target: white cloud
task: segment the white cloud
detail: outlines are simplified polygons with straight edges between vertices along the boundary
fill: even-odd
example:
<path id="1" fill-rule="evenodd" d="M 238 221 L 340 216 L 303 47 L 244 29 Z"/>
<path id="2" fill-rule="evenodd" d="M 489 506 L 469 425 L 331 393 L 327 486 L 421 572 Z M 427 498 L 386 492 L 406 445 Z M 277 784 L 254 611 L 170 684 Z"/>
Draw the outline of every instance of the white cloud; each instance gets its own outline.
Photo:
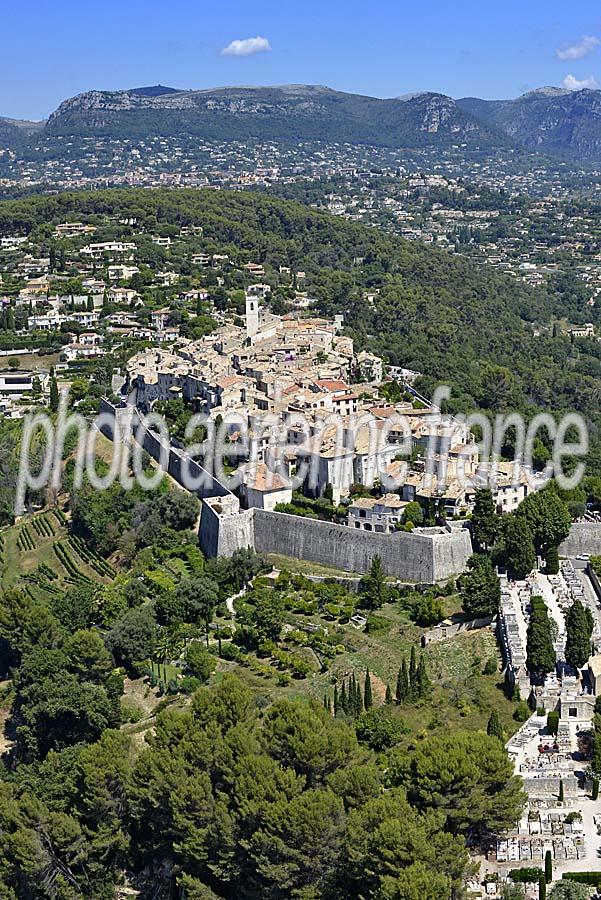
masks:
<path id="1" fill-rule="evenodd" d="M 601 43 L 601 42 L 596 36 L 586 35 L 577 43 L 556 51 L 557 58 L 565 61 L 572 60 L 577 60 L 583 58 L 593 52 Z"/>
<path id="2" fill-rule="evenodd" d="M 233 40 L 221 51 L 221 55 L 228 56 L 248 56 L 258 53 L 270 51 L 272 49 L 270 45 L 269 40 L 263 37 L 258 36 L 241 40 Z"/>
<path id="3" fill-rule="evenodd" d="M 574 75 L 570 74 L 563 79 L 563 87 L 571 91 L 577 91 L 585 89 L 595 90 L 599 88 L 599 84 L 593 75 L 589 77 L 581 80 L 577 79 Z"/>

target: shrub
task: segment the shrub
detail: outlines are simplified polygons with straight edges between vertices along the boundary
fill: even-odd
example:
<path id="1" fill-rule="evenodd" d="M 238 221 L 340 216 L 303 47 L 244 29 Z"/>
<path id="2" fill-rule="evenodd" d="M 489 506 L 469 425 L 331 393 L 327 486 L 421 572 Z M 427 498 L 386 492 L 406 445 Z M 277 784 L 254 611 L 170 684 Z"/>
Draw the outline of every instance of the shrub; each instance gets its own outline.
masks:
<path id="1" fill-rule="evenodd" d="M 541 868 L 537 867 L 526 867 L 522 868 L 509 870 L 509 876 L 511 880 L 517 883 L 539 883 L 540 878 L 545 876 Z"/>
<path id="2" fill-rule="evenodd" d="M 557 735 L 558 731 L 559 723 L 559 713 L 556 711 L 550 711 L 547 715 L 547 729 L 551 735 Z"/>
<path id="3" fill-rule="evenodd" d="M 127 705 L 123 703 L 121 705 L 121 717 L 122 723 L 138 723 L 143 717 L 143 712 L 140 708 Z"/>
<path id="4" fill-rule="evenodd" d="M 201 687 L 201 681 L 193 676 L 184 676 L 179 682 L 179 687 L 180 691 L 186 694 L 192 694 Z"/>
<path id="5" fill-rule="evenodd" d="M 592 872 L 571 872 L 565 873 L 561 876 L 564 880 L 576 882 L 597 887 L 601 887 L 601 871 L 594 871 Z"/>
<path id="6" fill-rule="evenodd" d="M 523 722 L 527 720 L 530 715 L 530 711 L 528 705 L 524 701 L 520 701 L 517 705 L 513 715 L 514 720 L 519 722 Z"/>
<path id="7" fill-rule="evenodd" d="M 492 675 L 497 674 L 498 670 L 498 662 L 496 656 L 491 656 L 487 660 L 483 670 L 483 675 Z"/>

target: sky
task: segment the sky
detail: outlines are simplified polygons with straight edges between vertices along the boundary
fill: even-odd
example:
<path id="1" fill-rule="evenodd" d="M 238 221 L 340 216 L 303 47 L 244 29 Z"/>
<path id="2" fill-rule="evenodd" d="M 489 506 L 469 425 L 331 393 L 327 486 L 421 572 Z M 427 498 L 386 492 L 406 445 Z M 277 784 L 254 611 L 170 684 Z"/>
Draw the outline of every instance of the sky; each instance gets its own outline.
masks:
<path id="1" fill-rule="evenodd" d="M 0 116 L 43 119 L 64 99 L 92 89 L 115 90 L 159 83 L 180 88 L 298 83 L 324 84 L 337 89 L 387 98 L 425 89 L 460 97 L 507 98 L 544 85 L 563 85 L 571 89 L 601 85 L 601 3 L 586 0 L 571 3 L 535 0 L 489 3 L 484 0 L 431 0 L 427 3 L 342 0 L 305 0 L 301 3 L 288 0 L 229 0 L 227 4 L 193 0 L 102 0 L 101 4 L 82 0 L 32 0 L 18 3 L 2 0 L 0 20 Z"/>

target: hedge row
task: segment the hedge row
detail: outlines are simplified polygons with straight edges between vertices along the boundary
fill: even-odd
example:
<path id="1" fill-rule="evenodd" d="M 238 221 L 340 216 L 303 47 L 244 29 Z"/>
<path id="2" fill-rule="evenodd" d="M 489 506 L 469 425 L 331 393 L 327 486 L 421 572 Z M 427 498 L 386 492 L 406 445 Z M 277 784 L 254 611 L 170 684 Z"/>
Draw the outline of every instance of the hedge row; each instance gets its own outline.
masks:
<path id="1" fill-rule="evenodd" d="M 52 537 L 55 533 L 54 528 L 44 515 L 33 519 L 32 521 L 32 525 L 40 537 Z"/>
<path id="2" fill-rule="evenodd" d="M 67 521 L 66 517 L 63 512 L 59 507 L 55 507 L 52 511 L 57 520 L 59 525 L 63 527 L 67 525 Z"/>
<path id="3" fill-rule="evenodd" d="M 44 563 L 40 563 L 38 566 L 38 570 L 47 580 L 52 581 L 56 580 L 60 577 L 54 570 Z"/>
<path id="4" fill-rule="evenodd" d="M 87 576 L 79 571 L 79 568 L 72 558 L 64 544 L 61 542 L 56 542 L 53 546 L 54 553 L 69 575 L 75 582 L 81 582 L 92 583 L 92 580 Z"/>
<path id="5" fill-rule="evenodd" d="M 82 560 L 90 566 L 97 574 L 111 578 L 115 576 L 115 571 L 107 562 L 90 549 L 82 538 L 71 534 L 68 539 L 69 543 L 74 551 L 80 556 Z"/>
<path id="6" fill-rule="evenodd" d="M 26 551 L 35 549 L 35 542 L 27 525 L 23 525 L 19 534 L 17 541 L 17 548 L 21 551 Z"/>
<path id="7" fill-rule="evenodd" d="M 601 887 L 601 871 L 593 871 L 591 872 L 569 872 L 562 875 L 563 879 L 597 887 Z"/>
<path id="8" fill-rule="evenodd" d="M 32 573 L 27 576 L 27 580 L 37 586 L 41 589 L 52 595 L 56 595 L 61 593 L 59 588 L 49 582 L 47 578 L 38 572 L 36 573 Z"/>

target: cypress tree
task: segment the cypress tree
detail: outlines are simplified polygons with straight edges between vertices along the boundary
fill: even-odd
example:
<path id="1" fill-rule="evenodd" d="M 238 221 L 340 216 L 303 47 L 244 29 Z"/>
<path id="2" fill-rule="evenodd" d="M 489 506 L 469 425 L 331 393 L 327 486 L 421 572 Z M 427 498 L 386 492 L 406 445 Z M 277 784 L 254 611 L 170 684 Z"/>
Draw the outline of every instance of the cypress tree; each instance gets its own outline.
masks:
<path id="1" fill-rule="evenodd" d="M 503 733 L 501 723 L 497 711 L 493 710 L 488 721 L 487 728 L 487 735 L 496 737 L 502 741 L 503 739 Z"/>
<path id="2" fill-rule="evenodd" d="M 346 683 L 343 679 L 341 690 L 340 699 L 340 705 L 344 713 L 348 714 L 349 709 L 347 695 L 346 687 Z"/>
<path id="3" fill-rule="evenodd" d="M 391 704 L 393 699 L 391 689 L 389 684 L 386 685 L 385 702 L 388 706 L 389 705 Z"/>
<path id="4" fill-rule="evenodd" d="M 545 880 L 547 884 L 551 883 L 553 878 L 553 871 L 552 854 L 550 850 L 547 850 L 545 856 Z"/>
<path id="5" fill-rule="evenodd" d="M 493 495 L 491 489 L 481 489 L 476 491 L 474 506 L 470 523 L 472 535 L 476 548 L 481 552 L 486 552 L 494 543 L 498 531 L 500 518 L 496 512 Z"/>
<path id="6" fill-rule="evenodd" d="M 58 411 L 59 404 L 59 393 L 56 379 L 53 375 L 50 382 L 50 399 L 49 397 L 50 409 L 54 412 Z"/>
<path id="7" fill-rule="evenodd" d="M 564 788 L 563 779 L 560 779 L 559 792 L 559 794 L 558 799 L 560 803 L 565 801 L 564 800 Z"/>
<path id="8" fill-rule="evenodd" d="M 599 795 L 599 778 L 595 777 L 593 780 L 592 789 L 592 795 L 591 793 L 592 800 L 597 800 Z"/>
<path id="9" fill-rule="evenodd" d="M 546 569 L 545 567 L 546 574 L 550 574 L 554 575 L 559 573 L 559 556 L 557 547 L 552 546 L 547 550 L 546 557 Z"/>
<path id="10" fill-rule="evenodd" d="M 336 715 L 338 711 L 339 705 L 338 688 L 336 684 L 334 687 L 334 715 Z"/>
<path id="11" fill-rule="evenodd" d="M 397 689 L 396 698 L 398 703 L 403 703 L 407 701 L 409 697 L 409 678 L 407 669 L 407 665 L 405 657 L 403 657 L 397 680 Z"/>
<path id="12" fill-rule="evenodd" d="M 593 751 L 591 763 L 591 767 L 594 775 L 598 779 L 601 775 L 601 716 L 597 713 L 595 713 L 593 721 L 594 726 L 593 731 Z"/>
<path id="13" fill-rule="evenodd" d="M 546 887 L 547 883 L 544 875 L 539 875 L 539 900 L 546 900 Z"/>
<path id="14" fill-rule="evenodd" d="M 363 712 L 364 706 L 362 694 L 361 687 L 358 681 L 353 676 L 355 684 L 355 716 L 359 716 Z"/>
<path id="15" fill-rule="evenodd" d="M 423 654 L 421 654 L 416 673 L 415 681 L 416 681 L 415 693 L 418 698 L 423 698 L 429 694 L 431 687 L 430 681 L 427 672 L 425 660 Z"/>
<path id="16" fill-rule="evenodd" d="M 416 690 L 417 686 L 416 684 L 417 664 L 415 647 L 412 646 L 410 655 L 409 672 L 408 677 L 409 695 L 413 700 L 416 696 Z"/>
<path id="17" fill-rule="evenodd" d="M 536 596 L 531 599 L 531 613 L 527 633 L 527 667 L 530 674 L 540 678 L 555 669 L 556 661 L 556 656 L 554 648 L 550 622 L 546 605 L 542 597 Z"/>
<path id="18" fill-rule="evenodd" d="M 368 668 L 366 671 L 364 687 L 364 705 L 366 710 L 373 706 L 373 702 L 371 680 L 369 670 Z"/>
<path id="19" fill-rule="evenodd" d="M 579 600 L 575 600 L 567 612 L 565 619 L 566 625 L 566 636 L 565 657 L 567 662 L 576 669 L 581 669 L 586 663 L 590 655 L 592 630 L 590 621 L 585 608 Z"/>

